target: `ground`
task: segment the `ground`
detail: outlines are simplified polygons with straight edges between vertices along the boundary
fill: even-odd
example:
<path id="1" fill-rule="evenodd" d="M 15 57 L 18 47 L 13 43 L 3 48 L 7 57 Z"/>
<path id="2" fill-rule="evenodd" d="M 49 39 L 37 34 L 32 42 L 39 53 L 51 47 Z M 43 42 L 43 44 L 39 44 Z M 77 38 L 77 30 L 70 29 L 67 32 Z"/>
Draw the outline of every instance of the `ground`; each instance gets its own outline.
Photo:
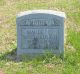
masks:
<path id="1" fill-rule="evenodd" d="M 0 74 L 79 74 L 80 72 L 80 0 L 0 0 Z M 15 52 L 17 47 L 16 40 L 16 15 L 21 11 L 30 10 L 34 9 L 49 9 L 54 10 L 63 11 L 65 12 L 67 17 L 65 21 L 65 41 L 66 39 L 65 46 L 64 58 L 63 60 L 59 57 L 53 56 L 50 54 L 46 54 L 43 56 L 36 58 L 35 58 L 32 60 L 31 61 L 28 57 L 27 60 L 19 61 L 16 60 L 16 54 Z"/>

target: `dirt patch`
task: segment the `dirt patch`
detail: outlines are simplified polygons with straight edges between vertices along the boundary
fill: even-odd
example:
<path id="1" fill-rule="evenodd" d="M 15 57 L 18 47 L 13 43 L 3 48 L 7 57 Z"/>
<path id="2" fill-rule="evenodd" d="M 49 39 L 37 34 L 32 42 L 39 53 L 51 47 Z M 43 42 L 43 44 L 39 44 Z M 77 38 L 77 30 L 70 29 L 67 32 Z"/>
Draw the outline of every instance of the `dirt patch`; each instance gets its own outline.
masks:
<path id="1" fill-rule="evenodd" d="M 0 70 L 0 74 L 4 74 L 4 72 L 1 68 Z"/>

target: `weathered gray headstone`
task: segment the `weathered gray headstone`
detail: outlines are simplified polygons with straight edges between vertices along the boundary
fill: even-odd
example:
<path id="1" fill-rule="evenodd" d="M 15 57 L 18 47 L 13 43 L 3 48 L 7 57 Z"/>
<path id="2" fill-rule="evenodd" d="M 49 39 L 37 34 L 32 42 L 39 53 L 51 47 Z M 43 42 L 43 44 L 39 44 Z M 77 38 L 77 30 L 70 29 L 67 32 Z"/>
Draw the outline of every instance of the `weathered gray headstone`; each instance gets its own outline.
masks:
<path id="1" fill-rule="evenodd" d="M 17 55 L 28 54 L 45 53 L 46 50 L 48 50 L 55 53 L 56 54 L 60 54 L 62 53 L 63 55 L 64 49 L 64 25 L 65 13 L 63 12 L 54 11 L 50 10 L 33 10 L 31 11 L 20 12 L 22 13 L 18 14 L 17 19 Z"/>

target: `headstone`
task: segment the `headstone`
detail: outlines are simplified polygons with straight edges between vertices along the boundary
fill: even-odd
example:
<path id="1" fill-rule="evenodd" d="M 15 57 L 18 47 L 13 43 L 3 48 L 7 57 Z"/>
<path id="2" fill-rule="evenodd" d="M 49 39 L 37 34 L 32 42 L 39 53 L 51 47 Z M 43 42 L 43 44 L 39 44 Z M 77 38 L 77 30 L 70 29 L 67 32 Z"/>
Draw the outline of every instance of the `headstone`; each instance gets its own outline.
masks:
<path id="1" fill-rule="evenodd" d="M 22 12 L 17 15 L 17 22 L 16 20 L 17 24 L 17 55 L 28 54 L 39 54 L 47 52 L 45 51 L 47 50 L 54 53 L 55 54 L 63 54 L 64 52 L 64 24 L 65 14 L 66 13 L 57 11 L 49 10 L 34 10 L 30 11 L 26 11 Z"/>

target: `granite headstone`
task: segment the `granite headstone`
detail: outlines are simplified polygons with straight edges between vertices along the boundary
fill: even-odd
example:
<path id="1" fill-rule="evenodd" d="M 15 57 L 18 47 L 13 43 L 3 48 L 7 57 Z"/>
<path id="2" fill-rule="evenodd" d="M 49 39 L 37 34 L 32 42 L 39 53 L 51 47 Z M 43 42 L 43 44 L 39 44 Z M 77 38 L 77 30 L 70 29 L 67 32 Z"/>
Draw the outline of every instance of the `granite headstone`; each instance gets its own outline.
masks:
<path id="1" fill-rule="evenodd" d="M 30 11 L 26 11 L 22 12 L 17 15 L 16 24 L 17 22 L 17 55 L 28 54 L 38 54 L 45 53 L 46 50 L 50 51 L 56 54 L 60 54 L 62 53 L 63 55 L 64 51 L 64 24 L 65 14 L 66 13 L 57 11 L 49 10 L 34 10 Z"/>

